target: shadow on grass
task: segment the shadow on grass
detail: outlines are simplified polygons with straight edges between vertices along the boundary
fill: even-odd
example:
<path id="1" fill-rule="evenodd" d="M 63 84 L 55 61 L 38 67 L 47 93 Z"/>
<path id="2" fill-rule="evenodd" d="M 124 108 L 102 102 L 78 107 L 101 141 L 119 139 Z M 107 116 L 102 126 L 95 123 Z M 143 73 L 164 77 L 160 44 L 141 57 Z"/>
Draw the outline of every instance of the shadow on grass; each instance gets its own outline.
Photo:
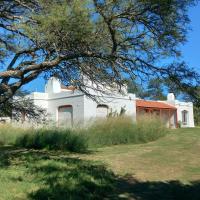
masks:
<path id="1" fill-rule="evenodd" d="M 130 178 L 126 177 L 122 177 L 118 182 L 117 189 L 118 187 L 118 197 L 122 196 L 126 199 L 147 200 L 199 200 L 200 198 L 200 181 L 192 182 L 189 184 L 184 184 L 179 181 L 168 181 L 164 182 L 160 181 L 151 181 L 141 182 L 131 177 Z"/>
<path id="2" fill-rule="evenodd" d="M 68 154 L 63 154 L 63 152 L 35 151 L 22 149 L 15 149 L 7 147 L 9 148 L 0 148 L 0 167 L 12 167 L 14 158 L 15 162 L 15 165 L 22 166 L 26 165 L 28 175 L 34 176 L 34 180 L 37 184 L 38 188 L 27 195 L 32 200 L 48 200 L 83 199 L 125 199 L 148 200 L 200 200 L 200 182 L 192 182 L 191 184 L 185 185 L 178 181 L 158 182 L 142 182 L 135 179 L 131 176 L 123 177 L 116 176 L 113 172 L 108 170 L 105 166 L 97 162 L 79 159 L 78 156 L 72 156 Z"/>
<path id="3" fill-rule="evenodd" d="M 10 146 L 0 146 L 0 168 L 2 168 L 7 167 L 11 165 L 11 159 L 12 155 L 11 152 L 13 151 L 17 151 L 16 149 Z"/>

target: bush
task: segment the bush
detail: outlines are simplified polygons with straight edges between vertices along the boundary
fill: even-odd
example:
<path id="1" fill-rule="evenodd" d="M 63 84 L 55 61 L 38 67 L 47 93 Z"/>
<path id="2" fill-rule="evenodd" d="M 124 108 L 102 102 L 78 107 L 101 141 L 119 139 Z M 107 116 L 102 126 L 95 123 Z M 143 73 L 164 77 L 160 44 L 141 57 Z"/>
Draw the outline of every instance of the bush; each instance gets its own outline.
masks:
<path id="1" fill-rule="evenodd" d="M 0 127 L 0 146 L 5 145 L 13 145 L 15 142 L 16 138 L 24 133 L 24 129 L 13 127 L 9 124 L 1 124 Z"/>
<path id="2" fill-rule="evenodd" d="M 112 117 L 114 118 L 110 118 L 103 120 L 99 120 L 86 130 L 84 130 L 84 131 L 87 136 L 90 148 L 91 147 L 99 147 L 104 146 L 121 144 L 138 143 L 143 143 L 156 140 L 157 139 L 163 136 L 167 133 L 167 129 L 159 119 L 152 117 L 154 118 L 141 117 L 143 118 L 138 119 L 137 123 L 134 123 L 132 119 L 128 117 Z"/>
<path id="3" fill-rule="evenodd" d="M 153 116 L 141 116 L 137 121 L 137 125 L 136 127 L 140 142 L 148 142 L 153 141 L 159 139 L 159 138 L 164 136 L 169 132 L 169 128 L 166 127 L 165 123 L 161 121 L 159 117 Z"/>
<path id="4" fill-rule="evenodd" d="M 36 149 L 40 149 L 59 150 L 65 150 L 73 152 L 85 152 L 87 149 L 87 143 L 86 138 L 84 135 L 78 134 L 69 130 L 55 130 L 43 129 L 39 129 L 37 130 L 33 130 L 32 132 L 26 133 L 21 136 L 17 138 L 15 145 L 19 147 L 31 148 Z"/>
<path id="5" fill-rule="evenodd" d="M 64 150 L 72 152 L 86 152 L 89 147 L 93 148 L 112 145 L 125 144 L 131 144 L 144 143 L 155 140 L 165 135 L 169 131 L 163 124 L 160 120 L 154 117 L 140 117 L 135 124 L 132 119 L 128 117 L 122 116 L 120 117 L 111 117 L 97 121 L 87 128 L 81 130 L 75 129 L 74 130 L 68 129 L 64 130 L 60 129 L 26 129 L 14 128 L 10 126 L 1 126 L 0 133 L 0 145 L 11 144 L 15 144 L 15 146 L 20 147 L 36 149 L 60 150 Z"/>

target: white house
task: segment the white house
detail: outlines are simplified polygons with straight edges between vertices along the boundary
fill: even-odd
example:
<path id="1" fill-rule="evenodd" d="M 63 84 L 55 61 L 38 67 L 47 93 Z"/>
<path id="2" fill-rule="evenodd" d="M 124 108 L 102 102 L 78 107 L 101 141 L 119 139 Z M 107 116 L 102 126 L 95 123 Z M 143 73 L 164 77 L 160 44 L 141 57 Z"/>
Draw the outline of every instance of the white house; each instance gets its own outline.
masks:
<path id="1" fill-rule="evenodd" d="M 176 100 L 174 94 L 170 92 L 167 96 L 167 100 L 165 101 L 147 101 L 140 99 L 136 99 L 136 113 L 138 117 L 142 114 L 146 113 L 152 115 L 156 115 L 162 119 L 166 124 L 168 127 L 175 128 L 180 124 L 181 127 L 194 127 L 193 102 L 182 102 L 178 100 Z"/>
<path id="2" fill-rule="evenodd" d="M 176 127 L 179 121 L 183 127 L 194 127 L 193 106 L 192 102 L 181 102 L 175 99 L 174 95 L 172 93 L 168 94 L 167 101 L 147 101 L 140 99 L 136 98 L 134 94 L 127 93 L 125 88 L 123 94 L 115 91 L 108 95 L 103 95 L 98 93 L 91 89 L 91 93 L 99 99 L 98 103 L 85 95 L 85 94 L 78 90 L 73 87 L 69 87 L 63 86 L 57 78 L 53 77 L 48 80 L 48 81 L 45 87 L 45 92 L 43 93 L 35 92 L 31 93 L 28 97 L 33 100 L 35 104 L 46 110 L 49 122 L 54 123 L 58 126 L 77 126 L 81 125 L 86 124 L 92 120 L 101 117 L 106 117 L 110 113 L 117 113 L 119 114 L 122 110 L 135 121 L 140 115 L 145 113 L 152 115 L 157 115 L 165 121 L 167 126 L 172 127 Z"/>

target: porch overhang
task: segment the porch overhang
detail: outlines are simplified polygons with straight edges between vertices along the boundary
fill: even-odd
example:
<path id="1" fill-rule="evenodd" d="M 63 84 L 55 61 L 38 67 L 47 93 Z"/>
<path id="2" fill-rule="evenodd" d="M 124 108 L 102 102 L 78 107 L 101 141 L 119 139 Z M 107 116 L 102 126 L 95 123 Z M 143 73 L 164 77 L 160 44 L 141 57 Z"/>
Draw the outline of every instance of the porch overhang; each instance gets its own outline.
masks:
<path id="1" fill-rule="evenodd" d="M 168 113 L 168 121 L 169 127 L 172 127 L 171 122 L 170 124 L 171 118 L 173 115 L 174 117 L 174 127 L 177 127 L 177 109 L 176 107 L 163 102 L 155 101 L 137 100 L 136 101 L 136 113 L 139 114 L 143 111 L 144 112 L 151 115 L 156 112 L 160 119 L 162 118 L 163 112 Z"/>
<path id="2" fill-rule="evenodd" d="M 173 106 L 163 102 L 153 101 L 140 100 L 136 100 L 136 107 L 139 108 L 143 108 L 156 109 L 161 110 L 159 109 L 164 109 L 177 110 L 177 108 Z"/>

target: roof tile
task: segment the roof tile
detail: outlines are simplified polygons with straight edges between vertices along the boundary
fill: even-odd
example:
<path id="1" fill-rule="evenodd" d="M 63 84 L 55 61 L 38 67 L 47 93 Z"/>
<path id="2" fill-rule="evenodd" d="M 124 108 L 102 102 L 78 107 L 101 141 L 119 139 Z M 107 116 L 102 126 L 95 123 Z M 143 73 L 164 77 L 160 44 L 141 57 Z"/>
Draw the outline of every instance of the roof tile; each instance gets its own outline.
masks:
<path id="1" fill-rule="evenodd" d="M 177 108 L 173 106 L 166 103 L 155 101 L 138 100 L 137 100 L 136 101 L 136 107 L 140 107 L 151 108 L 168 109 L 175 109 L 173 110 L 177 109 Z"/>

